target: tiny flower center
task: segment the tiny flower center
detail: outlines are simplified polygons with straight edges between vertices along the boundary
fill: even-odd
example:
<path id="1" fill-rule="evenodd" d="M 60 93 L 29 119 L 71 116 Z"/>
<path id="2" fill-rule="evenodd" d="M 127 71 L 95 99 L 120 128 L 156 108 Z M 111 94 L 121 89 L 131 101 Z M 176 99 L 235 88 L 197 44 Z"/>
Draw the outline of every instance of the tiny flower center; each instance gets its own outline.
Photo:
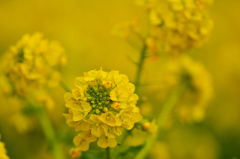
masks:
<path id="1" fill-rule="evenodd" d="M 101 84 L 97 84 L 99 85 L 89 85 L 85 95 L 87 97 L 87 101 L 90 105 L 92 108 L 91 112 L 94 114 L 101 115 L 101 113 L 104 113 L 108 111 L 111 107 L 112 102 L 110 98 L 110 92 L 112 89 L 111 87 L 107 89 Z"/>

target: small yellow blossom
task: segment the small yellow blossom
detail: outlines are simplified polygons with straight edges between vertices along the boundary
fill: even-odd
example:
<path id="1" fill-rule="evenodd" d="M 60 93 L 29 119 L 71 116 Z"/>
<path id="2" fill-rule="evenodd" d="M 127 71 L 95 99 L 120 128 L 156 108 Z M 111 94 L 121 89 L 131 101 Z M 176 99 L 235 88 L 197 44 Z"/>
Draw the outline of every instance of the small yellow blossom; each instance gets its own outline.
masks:
<path id="1" fill-rule="evenodd" d="M 105 136 L 100 136 L 98 142 L 97 143 L 100 147 L 104 148 L 111 147 L 112 148 L 116 146 L 117 144 L 116 140 L 113 138 L 112 138 Z"/>
<path id="2" fill-rule="evenodd" d="M 32 35 L 26 34 L 18 41 L 16 45 L 10 47 L 10 48 L 4 55 L 1 59 L 0 69 L 2 74 L 0 75 L 6 77 L 4 78 L 0 77 L 1 81 L 4 80 L 11 84 L 11 91 L 22 98 L 28 98 L 33 95 L 34 101 L 44 105 L 49 108 L 53 107 L 53 102 L 50 97 L 49 90 L 59 85 L 61 78 L 58 68 L 66 64 L 66 60 L 65 51 L 59 43 L 55 41 L 50 41 L 44 38 L 42 34 L 36 33 Z M 5 92 L 10 91 L 5 85 L 4 90 Z"/>
<path id="3" fill-rule="evenodd" d="M 129 130 L 133 128 L 134 124 L 141 119 L 141 115 L 139 114 L 139 110 L 136 106 L 138 95 L 134 94 L 135 88 L 133 84 L 129 83 L 129 78 L 125 75 L 121 74 L 117 71 L 105 72 L 101 69 L 98 71 L 94 70 L 84 73 L 84 77 L 77 77 L 75 81 L 76 86 L 70 94 L 70 92 L 66 93 L 64 97 L 66 102 L 66 106 L 69 110 L 69 113 L 64 115 L 66 117 L 67 123 L 70 127 L 74 127 L 76 131 L 81 131 L 74 139 L 74 143 L 81 151 L 85 151 L 89 149 L 89 144 L 94 141 L 98 139 L 97 145 L 103 148 L 110 147 L 115 147 L 117 144 L 115 137 L 116 134 L 118 136 L 122 134 L 122 130 L 125 128 Z"/>
<path id="4" fill-rule="evenodd" d="M 73 141 L 74 143 L 80 150 L 85 151 L 89 149 L 89 145 L 92 141 L 93 143 L 97 138 L 96 136 L 92 135 L 91 130 L 86 130 L 88 131 L 83 131 L 75 137 Z"/>
<path id="5" fill-rule="evenodd" d="M 7 155 L 7 151 L 6 151 L 4 143 L 0 141 L 0 159 L 9 159 L 9 157 Z M 0 134 L 0 138 L 1 140 L 1 136 Z"/>

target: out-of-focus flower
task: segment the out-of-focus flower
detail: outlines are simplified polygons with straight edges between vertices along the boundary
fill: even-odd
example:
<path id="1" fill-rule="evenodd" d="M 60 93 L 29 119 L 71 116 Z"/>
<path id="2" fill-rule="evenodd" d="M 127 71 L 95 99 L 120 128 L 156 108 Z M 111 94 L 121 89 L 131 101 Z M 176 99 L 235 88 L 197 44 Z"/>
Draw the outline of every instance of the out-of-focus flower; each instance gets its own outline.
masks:
<path id="1" fill-rule="evenodd" d="M 146 44 L 150 52 L 155 56 L 161 52 L 166 52 L 172 54 L 177 54 L 199 46 L 208 38 L 212 28 L 212 22 L 208 14 L 208 9 L 211 3 L 211 0 L 137 0 L 137 4 L 143 6 L 147 13 L 150 22 L 149 35 L 146 40 Z"/>
<path id="2" fill-rule="evenodd" d="M 212 96 L 213 91 L 211 79 L 210 75 L 202 64 L 191 60 L 191 59 L 185 56 L 182 56 L 180 66 L 181 64 L 182 74 L 182 80 L 188 80 L 189 84 L 189 88 L 187 90 L 183 95 L 180 102 L 179 103 L 179 107 L 176 107 L 176 111 L 178 112 L 180 116 L 183 121 L 190 121 L 188 120 L 200 121 L 204 119 L 205 115 L 205 110 L 208 103 Z"/>
<path id="3" fill-rule="evenodd" d="M 9 157 L 7 155 L 7 151 L 6 151 L 4 143 L 0 141 L 0 159 L 9 159 Z M 0 134 L 0 138 L 1 140 L 1 136 Z"/>
<path id="4" fill-rule="evenodd" d="M 59 84 L 61 77 L 60 73 L 58 71 L 59 67 L 66 64 L 66 60 L 65 51 L 59 43 L 55 41 L 51 41 L 44 39 L 42 34 L 36 33 L 32 35 L 26 34 L 20 39 L 15 46 L 11 46 L 1 59 L 0 67 L 1 71 L 5 77 L 0 79 L 11 84 L 13 93 L 15 93 L 19 96 L 24 98 L 28 98 L 34 94 L 34 98 L 40 103 L 50 107 L 53 105 L 46 96 L 50 96 L 48 90 L 55 87 Z M 39 94 L 38 91 L 41 91 L 41 97 L 35 96 L 37 94 Z M 5 93 L 10 89 L 4 88 Z"/>
<path id="5" fill-rule="evenodd" d="M 5 75 L 0 75 L 0 85 L 1 91 L 0 89 L 0 94 L 10 94 L 12 91 L 12 87 L 7 78 Z"/>
<path id="6" fill-rule="evenodd" d="M 173 59 L 162 66 L 166 69 L 165 74 L 163 74 L 163 80 L 172 82 L 163 82 L 169 85 L 169 88 L 171 88 L 182 83 L 187 83 L 186 90 L 181 96 L 181 100 L 179 100 L 175 109 L 176 112 L 179 116 L 182 121 L 200 121 L 204 118 L 206 106 L 211 98 L 213 92 L 211 79 L 209 74 L 203 65 L 190 59 L 188 56 L 183 55 L 178 58 Z"/>
<path id="7" fill-rule="evenodd" d="M 139 110 L 136 106 L 138 95 L 134 94 L 135 86 L 131 83 L 126 75 L 121 74 L 117 71 L 105 72 L 101 69 L 98 71 L 94 70 L 84 73 L 84 77 L 76 77 L 75 82 L 76 87 L 72 91 L 72 93 L 66 93 L 65 96 L 66 106 L 69 110 L 69 114 L 65 114 L 66 119 L 67 123 L 70 127 L 75 127 L 75 130 L 80 132 L 73 140 L 74 143 L 80 150 L 85 151 L 89 149 L 89 144 L 94 141 L 98 139 L 97 145 L 103 148 L 110 147 L 114 147 L 118 144 L 115 139 L 115 135 L 119 136 L 122 134 L 122 130 L 125 128 L 129 130 L 133 128 L 134 124 L 141 119 L 141 115 L 139 114 Z"/>
<path id="8" fill-rule="evenodd" d="M 73 159 L 78 158 L 80 158 L 82 154 L 82 153 L 79 147 L 75 148 L 72 148 L 69 153 L 69 154 Z"/>

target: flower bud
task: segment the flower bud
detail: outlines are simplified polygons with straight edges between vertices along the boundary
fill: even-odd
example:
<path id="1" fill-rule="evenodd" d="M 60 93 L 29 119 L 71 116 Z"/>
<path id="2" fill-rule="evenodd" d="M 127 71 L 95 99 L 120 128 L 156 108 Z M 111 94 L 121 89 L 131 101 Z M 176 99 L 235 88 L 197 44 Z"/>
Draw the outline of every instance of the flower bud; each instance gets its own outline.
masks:
<path id="1" fill-rule="evenodd" d="M 100 112 L 100 110 L 99 109 L 95 109 L 96 114 L 99 114 Z"/>
<path id="2" fill-rule="evenodd" d="M 148 130 L 150 128 L 151 124 L 150 122 L 147 122 L 143 124 L 143 130 Z"/>
<path id="3" fill-rule="evenodd" d="M 98 93 L 98 88 L 94 86 L 92 88 L 95 93 Z"/>
<path id="4" fill-rule="evenodd" d="M 103 109 L 104 112 L 107 112 L 108 110 L 107 106 L 106 108 L 105 106 Z"/>

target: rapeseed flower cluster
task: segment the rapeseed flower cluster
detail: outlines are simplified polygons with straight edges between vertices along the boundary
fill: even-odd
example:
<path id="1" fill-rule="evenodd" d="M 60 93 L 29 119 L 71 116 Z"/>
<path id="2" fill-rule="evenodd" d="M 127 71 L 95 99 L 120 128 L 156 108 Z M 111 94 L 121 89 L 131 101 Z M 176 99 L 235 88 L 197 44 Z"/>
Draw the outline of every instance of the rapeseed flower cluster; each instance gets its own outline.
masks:
<path id="1" fill-rule="evenodd" d="M 146 40 L 146 44 L 149 50 L 152 54 L 156 55 L 156 53 L 166 52 L 172 54 L 176 54 L 184 52 L 188 50 L 199 46 L 207 39 L 212 28 L 212 22 L 208 14 L 208 9 L 211 3 L 211 0 L 137 0 L 137 4 L 138 4 L 144 7 L 148 15 L 149 23 L 150 23 L 149 34 Z"/>
<path id="2" fill-rule="evenodd" d="M 192 59 L 185 55 L 181 55 L 178 59 L 173 59 L 163 66 L 165 68 L 165 72 L 164 77 L 167 82 L 169 88 L 173 87 L 182 83 L 184 83 L 186 88 L 184 92 L 181 96 L 181 100 L 179 100 L 175 108 L 175 111 L 179 116 L 182 121 L 201 121 L 205 117 L 205 113 L 206 107 L 208 103 L 212 96 L 213 92 L 212 84 L 210 75 L 202 64 L 192 60 Z"/>
<path id="3" fill-rule="evenodd" d="M 187 56 L 183 56 L 180 60 L 181 69 L 182 75 L 182 80 L 187 80 L 189 89 L 188 87 L 187 91 L 183 94 L 183 98 L 182 98 L 179 103 L 179 107 L 175 107 L 178 113 L 183 121 L 200 121 L 204 119 L 205 115 L 206 107 L 208 103 L 212 96 L 213 92 L 211 77 L 209 73 L 204 66 L 200 63 L 196 62 L 192 60 L 188 57 Z"/>
<path id="4" fill-rule="evenodd" d="M 98 137 L 97 145 L 103 148 L 110 147 L 114 147 L 118 144 L 115 139 L 115 135 L 120 136 L 124 128 L 128 130 L 132 129 L 135 123 L 139 121 L 142 118 L 136 105 L 138 98 L 138 96 L 134 93 L 135 87 L 129 80 L 127 76 L 116 71 L 105 72 L 101 69 L 98 71 L 94 70 L 84 73 L 84 77 L 76 77 L 75 82 L 76 87 L 72 91 L 65 94 L 66 107 L 69 109 L 69 114 L 65 114 L 66 119 L 67 123 L 70 127 L 74 127 L 76 131 L 80 131 L 80 133 L 74 138 L 73 142 L 80 150 L 85 151 L 89 149 L 89 143 L 96 141 Z"/>
<path id="5" fill-rule="evenodd" d="M 3 83 L 4 87 L 2 92 L 15 94 L 22 98 L 32 97 L 36 103 L 40 103 L 48 107 L 53 107 L 53 102 L 49 94 L 49 90 L 57 86 L 60 82 L 61 76 L 58 70 L 60 66 L 65 65 L 66 61 L 65 51 L 59 43 L 55 41 L 50 41 L 47 39 L 43 38 L 43 35 L 39 33 L 36 33 L 32 35 L 26 34 L 20 39 L 15 46 L 11 46 L 9 50 L 5 53 L 1 60 L 0 68 L 3 73 L 0 78 Z"/>

